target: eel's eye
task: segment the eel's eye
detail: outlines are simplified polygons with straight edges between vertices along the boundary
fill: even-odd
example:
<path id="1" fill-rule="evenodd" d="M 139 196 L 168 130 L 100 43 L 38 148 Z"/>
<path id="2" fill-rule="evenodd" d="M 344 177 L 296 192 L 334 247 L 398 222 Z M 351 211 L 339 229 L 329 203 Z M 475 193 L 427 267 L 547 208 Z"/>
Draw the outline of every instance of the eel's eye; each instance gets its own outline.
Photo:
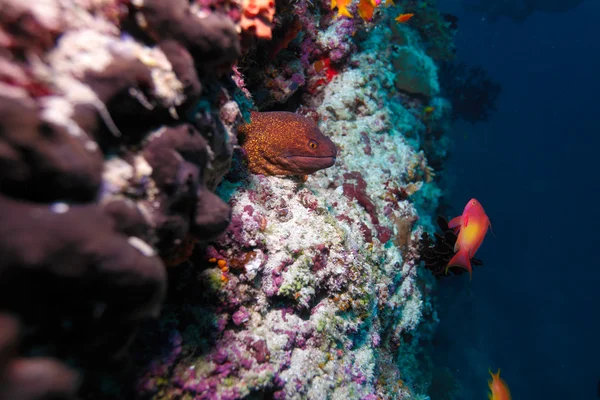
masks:
<path id="1" fill-rule="evenodd" d="M 316 149 L 318 146 L 317 142 L 313 140 L 309 141 L 309 147 L 312 149 Z"/>

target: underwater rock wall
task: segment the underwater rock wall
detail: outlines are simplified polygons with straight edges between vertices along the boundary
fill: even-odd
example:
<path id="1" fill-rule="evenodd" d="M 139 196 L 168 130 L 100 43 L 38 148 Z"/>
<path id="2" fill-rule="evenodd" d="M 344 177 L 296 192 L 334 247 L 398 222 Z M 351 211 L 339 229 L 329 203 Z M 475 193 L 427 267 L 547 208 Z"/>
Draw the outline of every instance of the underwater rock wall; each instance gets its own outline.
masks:
<path id="1" fill-rule="evenodd" d="M 335 399 L 416 398 L 424 395 L 430 382 L 427 349 L 438 321 L 431 296 L 435 284 L 431 275 L 418 269 L 418 242 L 423 229 L 433 230 L 428 214 L 434 214 L 440 192 L 433 180 L 434 175 L 418 145 L 434 121 L 449 117 L 449 103 L 441 98 L 412 97 L 395 89 L 399 74 L 393 63 L 409 46 L 387 46 L 395 33 L 383 22 L 362 45 L 364 50 L 348 55 L 344 64 L 338 64 L 335 75 L 304 96 L 299 112 L 313 118 L 338 147 L 337 164 L 306 178 L 247 175 L 237 163 L 217 191 L 232 205 L 232 222 L 226 233 L 190 260 L 196 272 L 182 269 L 173 277 L 181 292 L 167 307 L 160 329 L 164 333 L 145 340 L 143 350 L 160 344 L 166 349 L 160 357 L 146 360 L 151 366 L 139 381 L 140 388 L 157 398 L 232 398 Z M 413 50 L 429 68 L 409 70 L 416 88 L 439 88 L 433 62 L 417 47 Z M 334 50 L 337 42 L 321 39 L 314 52 L 319 59 Z M 304 77 L 308 86 L 322 75 L 308 62 Z M 341 22 L 334 19 L 323 32 L 335 31 Z M 425 103 L 436 109 L 434 115 L 423 116 Z M 275 96 L 267 96 L 263 106 L 271 106 Z M 420 41 L 407 30 L 404 35 L 412 35 L 416 47 Z M 271 66 L 265 68 L 266 74 L 274 72 Z M 282 86 L 271 86 L 277 94 Z M 335 40 L 349 40 L 346 35 Z M 436 90 L 426 91 L 430 97 Z"/>
<path id="2" fill-rule="evenodd" d="M 79 355 L 71 367 L 101 369 L 107 360 L 124 354 L 139 330 L 133 349 L 133 370 L 120 374 L 123 381 L 107 390 L 110 398 L 324 398 L 416 398 L 429 386 L 427 349 L 437 322 L 431 295 L 434 285 L 432 276 L 418 268 L 420 234 L 432 228 L 429 215 L 434 214 L 440 194 L 423 148 L 432 131 L 441 131 L 451 108 L 439 96 L 436 68 L 417 33 L 406 27 L 394 27 L 391 8 L 376 15 L 377 25 L 358 19 L 336 18 L 329 4 L 303 1 L 277 3 L 256 1 L 239 3 L 142 0 L 46 0 L 43 5 L 2 0 L 0 40 L 4 43 L 0 59 L 0 308 L 28 328 L 21 351 L 33 347 L 61 361 Z M 335 166 L 303 178 L 248 175 L 235 131 L 253 102 L 260 108 L 291 108 L 314 120 L 339 149 Z M 75 384 L 61 364 L 49 366 L 48 373 L 64 373 L 67 387 Z M 99 388 L 88 382 L 85 397 L 97 399 Z M 442 154 L 443 144 L 429 146 Z M 142 322 L 160 315 L 155 323 Z"/>
<path id="3" fill-rule="evenodd" d="M 228 90 L 219 84 L 219 76 L 205 71 L 223 68 L 226 72 L 241 52 L 235 24 L 226 15 L 197 16 L 187 2 L 50 0 L 41 3 L 5 0 L 0 3 L 0 116 L 0 308 L 12 326 L 20 322 L 23 343 L 20 353 L 36 348 L 38 353 L 63 358 L 76 357 L 78 366 L 95 366 L 124 352 L 142 320 L 158 316 L 166 293 L 166 273 L 163 259 L 191 233 L 198 241 L 213 238 L 228 226 L 231 208 L 212 192 L 228 169 L 236 138 L 233 129 L 241 115 Z M 0 398 L 17 399 L 31 391 L 51 389 L 55 380 L 72 387 L 74 372 L 56 362 L 11 360 L 12 352 L 4 352 L 4 346 L 16 350 L 18 327 L 2 345 L 0 365 L 14 385 L 4 385 Z M 31 379 L 42 379 L 39 385 L 28 389 Z M 210 81 L 212 94 L 208 96 L 204 81 Z M 196 110 L 201 99 L 206 103 L 205 110 Z"/>

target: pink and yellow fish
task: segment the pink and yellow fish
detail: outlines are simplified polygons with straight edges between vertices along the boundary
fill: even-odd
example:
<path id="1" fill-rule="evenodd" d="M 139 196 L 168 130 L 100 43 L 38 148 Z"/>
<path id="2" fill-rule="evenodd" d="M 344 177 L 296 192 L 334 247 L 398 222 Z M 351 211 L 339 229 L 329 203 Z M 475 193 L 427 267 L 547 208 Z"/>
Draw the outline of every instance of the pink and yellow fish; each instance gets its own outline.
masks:
<path id="1" fill-rule="evenodd" d="M 490 391 L 488 395 L 489 400 L 511 400 L 511 395 L 508 386 L 504 380 L 500 378 L 500 369 L 497 370 L 499 371 L 495 374 L 490 371 L 488 372 L 492 375 L 492 380 L 488 381 L 488 384 Z"/>
<path id="2" fill-rule="evenodd" d="M 450 228 L 454 229 L 455 233 L 459 234 L 454 248 L 455 254 L 446 267 L 446 274 L 451 266 L 457 266 L 466 269 L 472 278 L 472 269 L 470 261 L 474 256 L 483 241 L 488 229 L 491 225 L 489 219 L 480 203 L 475 199 L 471 199 L 465 207 L 462 215 L 454 218 L 448 224 Z"/>

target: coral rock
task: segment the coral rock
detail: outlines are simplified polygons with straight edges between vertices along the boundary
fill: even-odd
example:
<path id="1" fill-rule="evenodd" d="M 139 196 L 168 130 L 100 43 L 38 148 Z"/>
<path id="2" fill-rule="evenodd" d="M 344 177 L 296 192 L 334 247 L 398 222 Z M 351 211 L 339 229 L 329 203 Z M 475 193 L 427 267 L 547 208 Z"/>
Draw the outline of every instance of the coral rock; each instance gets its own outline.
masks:
<path id="1" fill-rule="evenodd" d="M 40 108 L 19 89 L 2 85 L 0 99 L 0 185 L 2 192 L 34 201 L 53 201 L 60 200 L 87 201 L 94 198 L 101 182 L 103 157 L 97 146 L 83 135 L 77 136 L 69 132 L 62 126 L 44 121 L 39 117 Z"/>
<path id="2" fill-rule="evenodd" d="M 202 88 L 196 71 L 194 67 L 194 62 L 192 57 L 187 50 L 174 40 L 165 40 L 160 43 L 160 47 L 171 64 L 176 75 L 184 86 L 184 92 L 187 98 L 197 98 L 201 93 Z"/>
<path id="3" fill-rule="evenodd" d="M 214 14 L 201 18 L 194 14 L 190 9 L 189 2 L 185 0 L 168 1 L 156 0 L 145 0 L 141 9 L 145 22 L 145 31 L 157 42 L 170 39 L 177 41 L 193 55 L 197 68 L 207 70 L 212 67 L 232 64 L 241 54 L 239 40 L 233 22 L 225 16 Z"/>
<path id="4" fill-rule="evenodd" d="M 398 89 L 409 93 L 422 95 L 428 97 L 432 97 L 439 93 L 439 85 L 437 79 L 437 71 L 433 60 L 423 53 L 409 47 L 403 47 L 398 52 L 392 62 L 396 71 L 396 75 L 395 84 Z"/>
<path id="5" fill-rule="evenodd" d="M 0 400 L 31 400 L 43 398 L 45 394 L 61 395 L 62 399 L 72 398 L 77 387 L 78 374 L 63 364 L 53 359 L 47 358 L 23 358 L 17 356 L 17 351 L 20 328 L 19 324 L 14 317 L 6 314 L 0 314 Z"/>
<path id="6" fill-rule="evenodd" d="M 69 315 L 77 321 L 91 320 L 97 310 L 103 310 L 93 323 L 97 325 L 92 331 L 95 336 L 112 335 L 116 324 L 134 327 L 142 319 L 157 316 L 166 290 L 164 268 L 151 247 L 140 238 L 126 234 L 140 219 L 139 211 L 133 206 L 126 217 L 117 223 L 99 205 L 69 205 L 62 203 L 43 205 L 28 203 L 0 196 L 0 217 L 3 222 L 0 226 L 0 252 L 3 261 L 0 267 L 0 304 L 15 311 L 28 320 L 40 316 L 52 315 L 61 305 L 61 315 Z M 129 339 L 125 336 L 119 344 L 123 344 Z"/>
<path id="7" fill-rule="evenodd" d="M 230 218 L 230 207 L 207 189 L 204 182 L 205 172 L 210 161 L 210 150 L 207 142 L 193 126 L 184 124 L 174 128 L 163 128 L 151 135 L 143 152 L 144 156 L 153 169 L 152 176 L 160 192 L 158 200 L 159 208 L 154 208 L 151 203 L 148 208 L 153 209 L 153 219 L 160 238 L 158 246 L 162 250 L 168 250 L 184 239 L 188 232 L 198 239 L 207 240 L 216 236 L 226 229 Z"/>

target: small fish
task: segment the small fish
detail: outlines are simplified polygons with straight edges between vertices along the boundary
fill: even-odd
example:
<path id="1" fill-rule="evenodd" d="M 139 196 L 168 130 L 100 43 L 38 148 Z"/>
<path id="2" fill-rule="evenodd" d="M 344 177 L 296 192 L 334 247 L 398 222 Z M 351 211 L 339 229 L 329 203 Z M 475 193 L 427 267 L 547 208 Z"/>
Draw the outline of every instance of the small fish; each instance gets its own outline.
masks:
<path id="1" fill-rule="evenodd" d="M 435 112 L 435 107 L 431 106 L 428 106 L 424 108 L 424 112 L 425 114 L 429 114 L 433 113 L 434 110 Z"/>
<path id="2" fill-rule="evenodd" d="M 411 19 L 414 15 L 415 14 L 409 13 L 405 13 L 401 14 L 397 17 L 394 19 L 399 23 L 405 23 Z"/>
<path id="3" fill-rule="evenodd" d="M 456 266 L 461 267 L 467 270 L 472 278 L 471 260 L 482 243 L 487 232 L 491 225 L 489 219 L 480 203 L 475 199 L 471 199 L 465 207 L 462 215 L 454 218 L 449 222 L 448 226 L 458 233 L 458 237 L 454 249 L 456 253 L 449 262 L 446 268 L 446 274 L 451 266 Z"/>
<path id="4" fill-rule="evenodd" d="M 352 14 L 348 11 L 347 7 L 352 3 L 352 0 L 331 0 L 331 7 L 332 11 L 336 6 L 338 9 L 338 16 L 345 16 L 349 18 L 353 18 Z"/>
<path id="5" fill-rule="evenodd" d="M 490 369 L 489 372 L 492 376 L 492 380 L 488 381 L 488 385 L 491 392 L 488 395 L 489 400 L 511 400 L 511 395 L 508 386 L 504 380 L 500 378 L 500 369 L 497 370 L 499 371 L 495 374 L 493 374 Z"/>
<path id="6" fill-rule="evenodd" d="M 374 13 L 375 8 L 377 7 L 379 3 L 374 0 L 360 0 L 358 5 L 357 8 L 359 14 L 363 20 L 367 21 L 371 21 L 372 18 Z"/>

